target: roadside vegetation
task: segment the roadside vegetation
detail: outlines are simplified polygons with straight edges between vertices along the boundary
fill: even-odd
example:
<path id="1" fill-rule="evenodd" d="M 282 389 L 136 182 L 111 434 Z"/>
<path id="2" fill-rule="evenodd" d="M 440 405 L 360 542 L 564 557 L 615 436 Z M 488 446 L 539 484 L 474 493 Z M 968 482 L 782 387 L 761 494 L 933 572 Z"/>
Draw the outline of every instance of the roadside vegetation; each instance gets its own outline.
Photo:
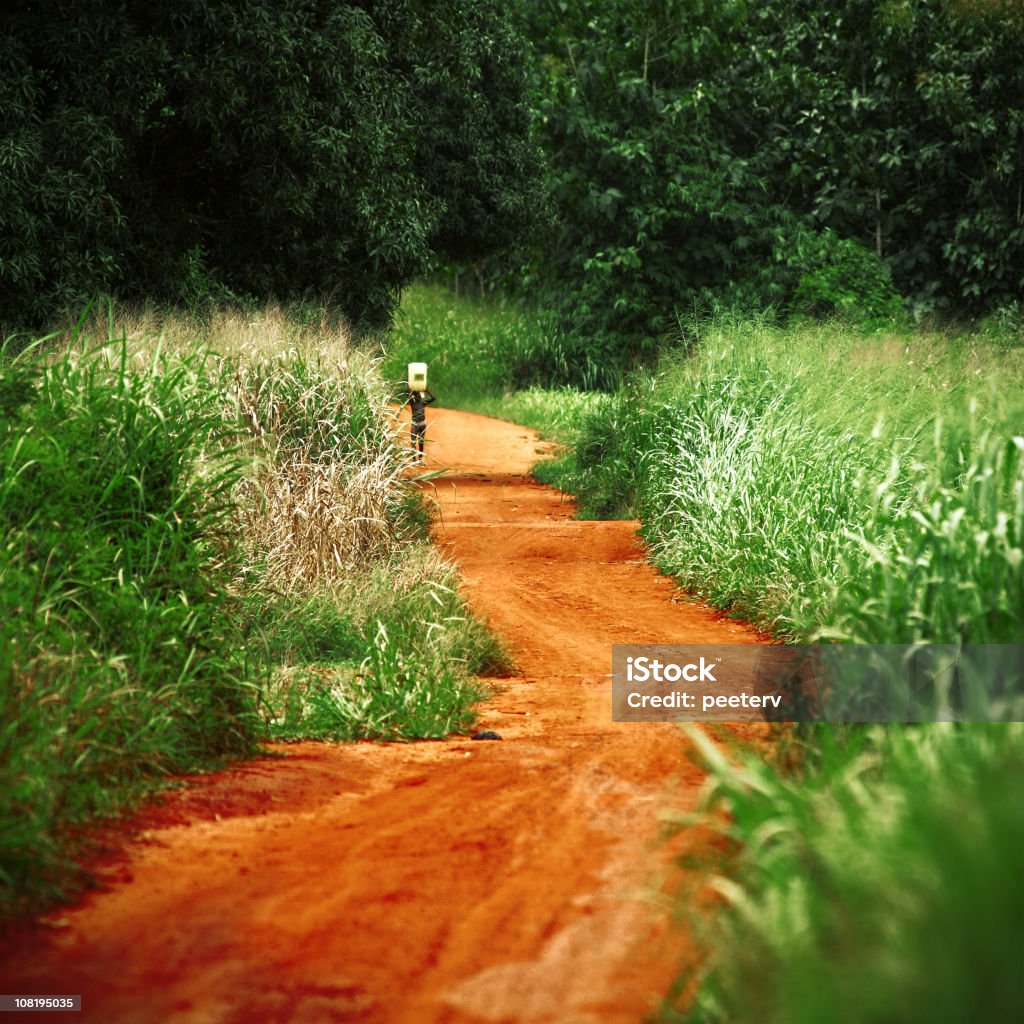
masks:
<path id="1" fill-rule="evenodd" d="M 1017 644 L 1024 640 L 1024 350 L 1015 334 L 879 332 L 841 324 L 789 324 L 725 318 L 691 325 L 691 351 L 667 356 L 656 371 L 635 374 L 602 412 L 581 424 L 567 483 L 594 514 L 639 516 L 653 560 L 691 592 L 792 642 Z M 706 864 L 724 906 L 713 920 L 690 918 L 708 953 L 699 986 L 690 975 L 665 1019 L 710 1022 L 915 1021 L 1014 1016 L 1021 1008 L 1013 939 L 1024 902 L 1017 852 L 1024 824 L 1013 782 L 1024 763 L 1024 733 L 1017 724 L 797 728 L 771 759 L 741 751 L 727 757 L 696 728 L 689 731 L 710 772 L 705 807 L 734 854 Z"/>
<path id="2" fill-rule="evenodd" d="M 666 1001 L 660 1020 L 693 1024 L 813 1024 L 825 1020 L 847 1024 L 1017 1019 L 1021 1004 L 1018 947 L 1019 923 L 1024 907 L 1019 854 L 1024 827 L 1016 781 L 1024 767 L 1024 733 L 1019 723 L 1003 725 L 876 726 L 846 729 L 825 725 L 805 734 L 782 766 L 748 754 L 726 754 L 695 727 L 689 736 L 710 770 L 704 813 L 692 819 L 719 829 L 729 854 L 687 865 L 704 871 L 720 910 L 709 917 L 706 888 L 700 914 L 687 894 L 678 908 L 707 956 L 698 971 L 686 971 Z"/>
<path id="3" fill-rule="evenodd" d="M 691 592 L 792 642 L 1024 641 L 1024 313 L 1023 12 L 1020 0 L 766 0 L 758 5 L 687 0 L 616 0 L 595 4 L 251 2 L 208 1 L 185 6 L 20 4 L 3 36 L 0 321 L 14 331 L 46 329 L 99 293 L 205 311 L 206 317 L 103 322 L 0 357 L 0 595 L 8 612 L 0 622 L 0 898 L 7 907 L 56 891 L 77 829 L 164 777 L 252 751 L 262 736 L 435 736 L 466 725 L 476 690 L 469 677 L 501 657 L 460 605 L 451 572 L 424 544 L 425 513 L 391 437 L 387 410 L 411 360 L 427 361 L 438 402 L 535 426 L 567 448 L 537 474 L 578 495 L 584 515 L 638 515 L 653 559 Z M 772 761 L 728 755 L 693 733 L 709 767 L 708 818 L 728 835 L 702 976 L 683 978 L 665 1019 L 732 1022 L 1012 1020 L 1023 1016 L 1019 970 L 1022 733 L 1007 725 L 798 729 Z M 269 296 L 343 313 L 360 328 L 385 330 L 402 291 L 406 296 L 379 368 L 328 323 L 217 309 L 261 309 Z M 414 282 L 443 266 L 486 296 L 472 301 Z"/>
<path id="4" fill-rule="evenodd" d="M 951 336 L 917 330 L 873 332 L 837 322 L 781 325 L 766 319 L 724 317 L 692 324 L 686 350 L 666 356 L 656 370 L 634 374 L 610 404 L 581 424 L 570 481 L 588 513 L 600 516 L 639 515 L 654 561 L 699 596 L 788 640 L 876 643 L 950 642 L 1007 643 L 1024 637 L 1024 482 L 1024 351 L 977 332 Z"/>
<path id="5" fill-rule="evenodd" d="M 394 358 L 435 358 L 447 350 L 474 374 L 469 384 L 437 374 L 445 400 L 542 429 L 568 446 L 561 458 L 539 465 L 536 474 L 576 494 L 584 517 L 638 517 L 653 559 L 688 591 L 793 643 L 1020 643 L 1024 638 L 1024 350 L 1019 332 L 998 321 L 956 331 L 728 314 L 690 320 L 655 368 L 629 373 L 619 389 L 606 393 L 560 388 L 516 390 L 498 354 L 509 324 L 542 340 L 542 320 L 424 287 L 408 295 Z M 724 853 L 700 863 L 721 908 L 710 916 L 687 892 L 679 909 L 707 953 L 699 973 L 687 972 L 665 1002 L 661 1019 L 678 1022 L 940 1021 L 1011 1018 L 1020 1012 L 1016 937 L 1024 904 L 1018 861 L 1024 823 L 1014 782 L 1024 767 L 1024 732 L 1018 724 L 916 726 L 800 726 L 791 731 L 770 757 L 731 747 L 728 736 L 691 728 L 688 738 L 710 773 L 702 810 L 672 827 L 700 823 L 722 832 Z M 472 347 L 459 348 L 460 324 L 473 323 Z"/>
<path id="6" fill-rule="evenodd" d="M 565 387 L 515 387 L 516 361 L 545 340 L 545 319 L 512 306 L 456 296 L 440 286 L 419 286 L 408 293 L 384 365 L 389 377 L 401 377 L 408 359 L 425 359 L 442 404 L 504 417 L 537 429 L 568 446 L 565 456 L 536 467 L 538 476 L 575 494 L 585 518 L 639 518 L 654 562 L 697 596 L 791 642 L 909 643 L 924 642 L 1012 643 L 1024 637 L 1024 352 L 1020 332 L 993 322 L 955 331 L 797 318 L 787 323 L 774 315 L 723 314 L 690 320 L 653 369 L 633 371 L 612 393 Z"/>
<path id="7" fill-rule="evenodd" d="M 319 323 L 305 327 L 272 309 L 248 316 L 223 314 L 205 323 L 178 316 L 94 319 L 67 336 L 5 347 L 0 365 L 0 600 L 7 611 L 0 623 L 0 911 L 11 913 L 51 898 L 73 879 L 72 853 L 85 822 L 122 811 L 170 774 L 204 770 L 255 751 L 264 738 L 390 739 L 436 737 L 467 728 L 481 691 L 472 677 L 501 665 L 502 655 L 485 629 L 468 616 L 457 594 L 455 575 L 426 541 L 427 508 L 405 478 L 407 451 L 397 443 L 376 364 L 340 331 Z"/>

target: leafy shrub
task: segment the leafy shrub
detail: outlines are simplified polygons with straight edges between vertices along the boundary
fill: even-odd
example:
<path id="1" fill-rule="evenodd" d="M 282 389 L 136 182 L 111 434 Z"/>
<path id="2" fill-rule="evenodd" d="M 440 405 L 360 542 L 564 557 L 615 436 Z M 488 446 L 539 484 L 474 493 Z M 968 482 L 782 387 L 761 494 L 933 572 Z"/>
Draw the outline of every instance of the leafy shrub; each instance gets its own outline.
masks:
<path id="1" fill-rule="evenodd" d="M 904 316 L 904 305 L 892 282 L 888 267 L 867 248 L 854 240 L 837 238 L 831 231 L 824 231 L 784 258 L 788 265 L 799 270 L 799 276 L 790 304 L 794 310 L 815 317 L 839 316 L 854 322 L 874 320 L 892 324 Z"/>
<path id="2" fill-rule="evenodd" d="M 918 314 L 980 315 L 1016 301 L 1024 288 L 1018 168 L 1024 81 L 1018 56 L 1024 27 L 1015 3 L 900 3 L 887 0 L 767 0 L 759 4 L 619 0 L 599 5 L 525 4 L 521 15 L 534 51 L 533 74 L 540 136 L 547 152 L 555 216 L 530 265 L 529 287 L 556 318 L 557 338 L 575 371 L 586 354 L 601 368 L 615 362 L 627 370 L 655 356 L 672 330 L 673 310 L 797 308 L 807 314 L 890 320 L 902 314 L 901 294 Z"/>

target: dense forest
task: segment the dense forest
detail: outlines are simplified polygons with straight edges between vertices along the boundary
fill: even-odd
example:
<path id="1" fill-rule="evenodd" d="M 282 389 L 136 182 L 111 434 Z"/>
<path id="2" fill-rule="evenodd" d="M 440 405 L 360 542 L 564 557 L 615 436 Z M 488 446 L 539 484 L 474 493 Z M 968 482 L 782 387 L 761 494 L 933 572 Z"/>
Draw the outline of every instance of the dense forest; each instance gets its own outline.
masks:
<path id="1" fill-rule="evenodd" d="M 537 266 L 541 291 L 558 302 L 573 329 L 612 347 L 649 348 L 663 332 L 671 310 L 732 305 L 779 308 L 814 315 L 846 313 L 862 318 L 928 314 L 979 315 L 1017 303 L 1024 292 L 1024 72 L 1019 57 L 1024 25 L 1019 5 L 901 0 L 770 0 L 761 4 L 639 1 L 603 5 L 533 4 L 527 24 L 535 61 L 534 94 L 557 212 L 556 227 Z"/>
<path id="2" fill-rule="evenodd" d="M 1024 280 L 1024 14 L 1011 0 L 769 0 L 760 4 L 695 0 L 619 0 L 601 5 L 535 0 L 522 4 L 260 0 L 244 4 L 194 0 L 176 4 L 17 2 L 2 30 L 0 323 L 35 327 L 75 310 L 97 293 L 191 304 L 273 297 L 329 303 L 360 325 L 386 323 L 403 286 L 441 267 L 473 267 L 479 280 L 517 286 L 554 311 L 562 343 L 582 359 L 629 360 L 656 347 L 682 311 L 726 306 L 861 317 L 1018 315 Z"/>
<path id="3" fill-rule="evenodd" d="M 40 1 L 19 3 L 5 17 L 2 38 L 0 189 L 0 322 L 36 324 L 81 305 L 97 292 L 183 303 L 256 297 L 307 298 L 336 305 L 358 325 L 386 322 L 401 286 L 426 272 L 436 259 L 471 259 L 524 238 L 541 188 L 539 156 L 530 142 L 523 41 L 499 3 L 335 2 L 328 0 L 267 0 L 244 3 L 192 0 L 174 4 Z"/>

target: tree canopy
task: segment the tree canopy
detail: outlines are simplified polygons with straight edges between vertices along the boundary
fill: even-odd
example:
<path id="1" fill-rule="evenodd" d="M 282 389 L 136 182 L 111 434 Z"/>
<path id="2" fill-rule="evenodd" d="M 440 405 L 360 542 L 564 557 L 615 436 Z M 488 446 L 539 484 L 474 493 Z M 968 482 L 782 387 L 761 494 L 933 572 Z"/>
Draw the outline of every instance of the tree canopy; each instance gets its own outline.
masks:
<path id="1" fill-rule="evenodd" d="M 557 228 L 538 251 L 536 280 L 589 357 L 597 350 L 642 354 L 665 332 L 673 311 L 721 302 L 828 313 L 848 311 L 889 317 L 905 297 L 916 311 L 975 315 L 1020 301 L 1024 293 L 1024 24 L 1019 3 L 1006 0 L 791 0 L 615 0 L 599 5 L 551 0 L 532 0 L 524 5 L 524 30 L 531 41 L 539 131 L 550 161 L 550 189 L 557 207 Z"/>
<path id="2" fill-rule="evenodd" d="M 245 0 L 181 0 L 177 3 L 23 0 L 6 14 L 0 45 L 0 319 L 10 322 L 40 321 L 101 291 L 174 300 L 206 294 L 329 298 L 358 323 L 385 321 L 399 289 L 439 260 L 471 259 L 526 239 L 539 204 L 539 156 L 530 138 L 523 43 L 497 0 L 445 3 L 422 0 Z"/>
<path id="3" fill-rule="evenodd" d="M 886 317 L 902 310 L 973 315 L 1020 305 L 1024 289 L 1024 19 L 1019 0 L 659 0 L 527 0 L 512 6 L 492 0 L 182 0 L 172 6 L 131 0 L 16 0 L 0 39 L 0 323 L 41 322 L 101 291 L 176 301 L 213 296 L 307 297 L 331 302 L 361 324 L 386 322 L 402 286 L 441 263 L 477 263 L 501 256 L 509 269 L 531 241 L 537 297 L 559 317 L 569 347 L 591 362 L 642 358 L 657 345 L 679 311 L 721 303 Z"/>

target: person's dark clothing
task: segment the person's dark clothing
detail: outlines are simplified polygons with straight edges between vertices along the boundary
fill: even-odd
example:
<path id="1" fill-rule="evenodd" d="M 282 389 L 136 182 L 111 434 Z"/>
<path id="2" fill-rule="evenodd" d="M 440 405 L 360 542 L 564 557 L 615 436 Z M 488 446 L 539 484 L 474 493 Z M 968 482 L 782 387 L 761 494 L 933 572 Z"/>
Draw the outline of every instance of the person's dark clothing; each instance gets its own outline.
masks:
<path id="1" fill-rule="evenodd" d="M 414 423 L 425 423 L 425 406 L 435 401 L 435 398 L 429 390 L 425 388 L 424 392 L 414 391 L 410 392 L 408 400 L 412 413 L 412 419 Z"/>
<path id="2" fill-rule="evenodd" d="M 413 448 L 418 454 L 421 461 L 424 453 L 426 423 L 425 406 L 435 401 L 435 396 L 426 388 L 423 392 L 411 391 L 407 400 L 412 412 L 411 439 Z"/>

